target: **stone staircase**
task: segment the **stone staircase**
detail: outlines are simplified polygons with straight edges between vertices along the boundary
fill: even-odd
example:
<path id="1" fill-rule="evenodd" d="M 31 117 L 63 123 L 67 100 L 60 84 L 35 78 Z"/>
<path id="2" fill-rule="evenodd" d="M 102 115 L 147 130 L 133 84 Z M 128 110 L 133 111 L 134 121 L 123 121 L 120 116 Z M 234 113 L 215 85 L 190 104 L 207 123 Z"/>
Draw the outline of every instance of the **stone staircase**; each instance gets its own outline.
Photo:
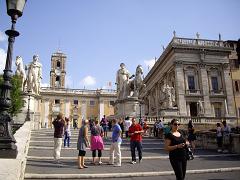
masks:
<path id="1" fill-rule="evenodd" d="M 77 160 L 78 152 L 76 149 L 78 130 L 72 130 L 71 147 L 67 148 L 62 147 L 61 156 L 62 165 L 54 164 L 52 155 L 53 153 L 53 129 L 43 129 L 39 130 L 35 130 L 31 132 L 31 139 L 28 152 L 25 173 L 25 179 L 85 179 L 118 178 L 146 177 L 156 178 L 157 180 L 161 176 L 162 179 L 168 177 L 168 179 L 175 179 L 175 176 L 169 161 L 168 155 L 163 148 L 164 145 L 162 140 L 150 137 L 143 137 L 143 163 L 131 164 L 131 157 L 129 145 L 129 139 L 124 138 L 122 145 L 122 167 L 113 167 L 112 165 L 108 165 L 109 154 L 110 138 L 104 140 L 105 144 L 105 149 L 103 152 L 102 165 L 91 165 L 91 152 L 88 148 L 86 156 L 86 164 L 90 167 L 83 169 L 77 169 Z M 234 154 L 220 154 L 215 151 L 207 150 L 197 149 L 194 160 L 188 162 L 187 173 L 186 178 L 190 178 L 192 174 L 207 174 L 205 173 L 213 174 L 217 172 L 230 172 L 234 171 L 240 172 L 240 155 Z"/>

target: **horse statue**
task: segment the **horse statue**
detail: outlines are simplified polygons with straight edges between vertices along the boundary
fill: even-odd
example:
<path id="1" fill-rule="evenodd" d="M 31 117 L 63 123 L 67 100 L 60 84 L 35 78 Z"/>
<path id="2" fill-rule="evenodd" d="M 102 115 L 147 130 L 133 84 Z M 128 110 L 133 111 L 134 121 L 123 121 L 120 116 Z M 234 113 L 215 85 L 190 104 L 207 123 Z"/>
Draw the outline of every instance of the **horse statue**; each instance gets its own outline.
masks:
<path id="1" fill-rule="evenodd" d="M 21 78 L 22 87 L 21 87 L 23 92 L 24 90 L 25 92 L 26 78 L 26 74 L 24 69 L 22 57 L 21 56 L 17 56 L 16 59 L 15 63 L 16 67 L 16 69 L 15 74 Z"/>
<path id="2" fill-rule="evenodd" d="M 147 86 L 143 83 L 142 73 L 143 75 L 143 69 L 141 65 L 138 65 L 136 69 L 136 71 L 134 76 L 135 78 L 131 81 L 129 82 L 128 87 L 129 91 L 129 95 L 132 97 L 139 97 L 139 93 L 141 89 L 142 91 L 142 89 Z"/>

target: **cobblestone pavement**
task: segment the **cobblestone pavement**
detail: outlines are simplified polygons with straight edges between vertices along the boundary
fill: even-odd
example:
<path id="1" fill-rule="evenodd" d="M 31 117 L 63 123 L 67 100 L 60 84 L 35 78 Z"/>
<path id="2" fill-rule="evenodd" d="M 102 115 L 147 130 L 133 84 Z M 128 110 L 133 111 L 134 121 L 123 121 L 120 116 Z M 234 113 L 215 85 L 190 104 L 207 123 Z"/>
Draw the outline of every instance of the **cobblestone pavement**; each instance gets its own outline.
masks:
<path id="1" fill-rule="evenodd" d="M 115 167 L 107 164 L 108 162 L 110 138 L 104 140 L 105 144 L 105 149 L 103 152 L 103 165 L 91 165 L 91 151 L 87 149 L 86 160 L 86 164 L 90 167 L 79 170 L 77 167 L 77 158 L 78 152 L 76 149 L 76 145 L 78 130 L 72 130 L 71 148 L 62 148 L 61 154 L 62 164 L 61 166 L 54 164 L 52 156 L 53 150 L 53 129 L 43 129 L 36 131 L 32 131 L 31 140 L 28 155 L 27 164 L 25 172 L 25 179 L 32 179 L 36 178 L 41 179 L 62 179 L 66 178 L 71 179 L 87 179 L 91 178 L 98 179 L 106 179 L 121 178 L 123 180 L 136 180 L 134 179 L 142 180 L 165 179 L 169 180 L 176 179 L 168 159 L 168 154 L 163 149 L 163 141 L 159 139 L 148 137 L 143 137 L 143 162 L 132 165 L 131 163 L 131 158 L 129 146 L 129 139 L 124 138 L 122 146 L 122 167 Z M 240 155 L 232 154 L 220 154 L 215 151 L 197 149 L 194 161 L 188 161 L 188 163 L 186 179 L 207 179 L 211 180 L 224 179 L 240 179 Z"/>

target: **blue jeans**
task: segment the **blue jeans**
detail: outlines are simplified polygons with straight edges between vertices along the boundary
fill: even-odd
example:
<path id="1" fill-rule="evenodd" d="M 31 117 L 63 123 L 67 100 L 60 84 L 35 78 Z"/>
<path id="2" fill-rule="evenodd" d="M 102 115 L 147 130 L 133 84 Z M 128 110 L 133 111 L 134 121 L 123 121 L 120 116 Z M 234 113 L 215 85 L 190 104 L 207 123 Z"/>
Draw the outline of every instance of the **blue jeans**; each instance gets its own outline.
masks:
<path id="1" fill-rule="evenodd" d="M 137 148 L 139 159 L 140 161 L 142 158 L 142 142 L 138 141 L 130 141 L 130 145 L 131 151 L 132 161 L 136 161 L 135 147 L 136 148 Z"/>
<path id="2" fill-rule="evenodd" d="M 70 144 L 70 136 L 67 136 L 65 133 L 64 142 L 64 147 L 68 146 L 69 148 Z"/>

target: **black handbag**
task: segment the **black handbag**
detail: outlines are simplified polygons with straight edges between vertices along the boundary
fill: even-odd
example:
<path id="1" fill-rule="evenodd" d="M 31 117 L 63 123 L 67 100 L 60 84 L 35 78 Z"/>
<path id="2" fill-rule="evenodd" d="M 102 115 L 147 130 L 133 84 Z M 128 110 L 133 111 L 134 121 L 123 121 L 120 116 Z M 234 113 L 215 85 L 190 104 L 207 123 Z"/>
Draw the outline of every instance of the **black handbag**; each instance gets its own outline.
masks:
<path id="1" fill-rule="evenodd" d="M 191 149 L 191 148 L 186 146 L 185 148 L 186 150 L 186 159 L 189 160 L 193 160 L 194 158 L 193 153 Z"/>

